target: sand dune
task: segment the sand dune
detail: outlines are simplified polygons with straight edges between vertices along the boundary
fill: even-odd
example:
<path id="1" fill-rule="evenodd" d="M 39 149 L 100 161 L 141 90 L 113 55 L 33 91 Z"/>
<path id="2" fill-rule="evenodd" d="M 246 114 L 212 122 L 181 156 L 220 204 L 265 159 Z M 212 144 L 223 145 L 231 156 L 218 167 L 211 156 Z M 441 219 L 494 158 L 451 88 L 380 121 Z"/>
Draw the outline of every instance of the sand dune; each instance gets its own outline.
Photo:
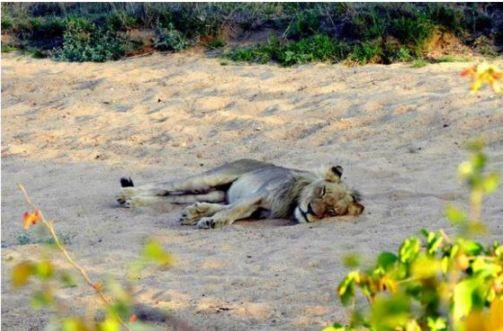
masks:
<path id="1" fill-rule="evenodd" d="M 334 290 L 346 271 L 340 258 L 347 252 L 358 252 L 371 259 L 380 249 L 395 250 L 402 239 L 424 227 L 435 229 L 446 226 L 441 210 L 447 201 L 462 204 L 467 196 L 456 177 L 456 165 L 467 156 L 462 146 L 470 137 L 481 136 L 486 139 L 492 168 L 503 170 L 503 100 L 487 90 L 470 96 L 467 83 L 458 73 L 469 64 L 445 63 L 414 69 L 402 63 L 388 66 L 373 65 L 351 68 L 340 65 L 317 64 L 286 68 L 269 65 L 221 65 L 219 61 L 193 52 L 173 55 L 157 55 L 101 64 L 89 63 L 63 63 L 6 55 L 2 61 L 2 327 L 8 330 L 41 330 L 51 315 L 45 311 L 31 311 L 26 291 L 13 291 L 8 281 L 10 267 L 22 258 L 37 255 L 39 244 L 20 245 L 17 237 L 23 233 L 21 215 L 25 208 L 15 184 L 22 181 L 48 216 L 56 220 L 57 230 L 69 239 L 69 248 L 96 278 L 107 273 L 121 278 L 125 264 L 136 256 L 146 237 L 155 235 L 177 258 L 176 266 L 166 271 L 146 274 L 139 282 L 137 298 L 148 304 L 167 309 L 196 328 L 212 330 L 258 329 L 315 330 L 335 320 L 343 320 L 346 316 Z M 243 221 L 218 231 L 204 231 L 178 225 L 179 205 L 165 211 L 116 209 L 113 199 L 118 190 L 118 177 L 131 175 L 137 183 L 182 177 L 244 156 L 288 166 L 309 169 L 332 161 L 345 167 L 345 180 L 363 193 L 366 212 L 358 219 L 345 218 L 292 226 L 287 220 Z M 489 238 L 502 238 L 503 189 L 487 199 L 484 215 L 492 234 Z M 89 290 L 83 286 L 64 290 L 62 295 L 83 310 L 94 300 Z"/>

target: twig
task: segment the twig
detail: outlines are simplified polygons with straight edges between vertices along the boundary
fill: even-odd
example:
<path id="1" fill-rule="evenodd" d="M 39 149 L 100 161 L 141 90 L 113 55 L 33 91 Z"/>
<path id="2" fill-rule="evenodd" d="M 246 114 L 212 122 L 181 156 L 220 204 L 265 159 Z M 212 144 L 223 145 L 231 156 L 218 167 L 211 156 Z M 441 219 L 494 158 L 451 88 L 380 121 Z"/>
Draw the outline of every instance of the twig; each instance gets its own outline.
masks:
<path id="1" fill-rule="evenodd" d="M 84 268 L 81 266 L 73 259 L 60 241 L 55 231 L 54 225 L 49 221 L 45 218 L 42 212 L 31 200 L 23 185 L 18 183 L 18 186 L 23 193 L 25 200 L 30 207 L 34 210 L 38 211 L 41 220 L 44 225 L 49 231 L 51 235 L 54 240 L 57 247 L 62 253 L 65 258 L 73 267 L 79 271 L 82 277 L 87 284 L 94 290 L 105 306 L 110 307 L 112 304 L 111 300 L 107 298 L 102 290 L 102 287 L 92 281 Z M 119 315 L 115 314 L 119 322 L 125 329 L 130 331 L 130 329 L 127 325 Z"/>
<path id="2" fill-rule="evenodd" d="M 452 241 L 448 236 L 443 229 L 440 229 L 439 232 L 446 242 L 450 243 L 451 245 L 452 243 Z"/>

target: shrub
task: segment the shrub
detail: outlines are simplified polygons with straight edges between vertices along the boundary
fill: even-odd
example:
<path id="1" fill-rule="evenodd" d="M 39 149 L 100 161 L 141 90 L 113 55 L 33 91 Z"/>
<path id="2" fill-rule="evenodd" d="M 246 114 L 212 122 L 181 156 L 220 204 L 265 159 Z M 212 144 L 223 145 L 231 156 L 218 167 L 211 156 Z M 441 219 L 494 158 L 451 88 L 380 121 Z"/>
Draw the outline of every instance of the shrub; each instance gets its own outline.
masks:
<path id="1" fill-rule="evenodd" d="M 159 26 L 156 30 L 156 34 L 154 40 L 154 46 L 157 50 L 164 51 L 179 51 L 189 46 L 187 39 L 179 31 L 174 28 L 173 24 L 169 23 L 168 28 L 164 28 Z"/>
<path id="2" fill-rule="evenodd" d="M 387 64 L 396 61 L 410 61 L 406 48 L 413 59 L 423 57 L 425 43 L 435 29 L 453 32 L 464 42 L 485 54 L 495 54 L 496 48 L 492 48 L 493 44 L 502 44 L 501 22 L 490 17 L 500 17 L 502 9 L 496 5 L 484 6 L 473 4 L 426 4 L 420 3 L 380 4 L 304 3 L 270 3 L 264 4 L 240 3 L 109 3 L 66 4 L 36 3 L 32 4 L 2 4 L 2 28 L 7 29 L 20 40 L 20 48 L 28 47 L 40 48 L 45 55 L 53 48 L 62 48 L 67 19 L 83 18 L 110 37 L 99 41 L 112 49 L 118 31 L 124 32 L 130 29 L 157 29 L 156 48 L 161 50 L 178 51 L 189 46 L 189 40 L 197 40 L 201 37 L 217 37 L 224 27 L 238 27 L 245 32 L 252 32 L 265 28 L 270 28 L 283 37 L 280 49 L 272 53 L 259 50 L 267 45 L 234 52 L 237 58 L 249 57 L 262 64 L 269 58 L 286 65 L 320 60 L 316 54 L 297 50 L 306 40 L 320 35 L 330 37 L 337 48 L 333 57 L 337 62 L 342 54 L 354 53 L 359 62 L 366 64 L 368 55 L 380 45 L 381 51 L 377 58 L 369 60 Z M 490 39 L 487 46 L 478 47 L 474 42 L 481 35 Z M 136 54 L 135 50 L 128 52 L 119 51 L 118 55 Z M 216 44 L 207 44 L 210 49 L 220 47 Z M 95 58 L 108 58 L 101 54 Z M 127 38 L 119 41 L 128 44 Z M 392 37 L 395 41 L 387 45 Z M 134 50 L 142 46 L 133 45 Z M 96 48 L 92 45 L 84 49 Z M 303 42 L 298 45 L 292 42 Z"/>
<path id="3" fill-rule="evenodd" d="M 377 63 L 381 58 L 382 52 L 382 48 L 379 42 L 375 41 L 373 42 L 364 42 L 355 46 L 350 56 L 350 60 L 354 61 L 360 64 L 373 63 Z"/>
<path id="4" fill-rule="evenodd" d="M 350 46 L 343 42 L 334 42 L 328 35 L 318 34 L 311 37 L 301 39 L 297 41 L 280 41 L 277 37 L 272 37 L 265 43 L 250 47 L 242 48 L 236 48 L 226 55 L 230 60 L 262 63 L 266 63 L 272 60 L 276 61 L 282 65 L 287 66 L 316 61 L 339 61 L 347 57 L 351 50 Z"/>
<path id="5" fill-rule="evenodd" d="M 409 62 L 413 60 L 413 57 L 411 53 L 410 49 L 409 49 L 405 47 L 400 47 L 395 55 L 394 59 L 397 61 L 402 62 Z"/>
<path id="6" fill-rule="evenodd" d="M 1 28 L 3 32 L 10 30 L 12 28 L 13 24 L 12 18 L 8 15 L 2 15 L 1 18 Z"/>
<path id="7" fill-rule="evenodd" d="M 484 195 L 492 193 L 497 187 L 499 178 L 495 172 L 485 173 L 487 157 L 482 151 L 483 143 L 474 141 L 469 147 L 472 152 L 470 160 L 462 163 L 459 167 L 459 173 L 470 189 L 470 209 L 468 213 L 452 205 L 447 206 L 445 213 L 447 218 L 458 230 L 458 236 L 451 238 L 443 230 L 437 231 L 422 230 L 423 239 L 413 236 L 406 238 L 399 248 L 397 254 L 390 252 L 383 252 L 378 255 L 376 263 L 365 271 L 358 270 L 350 272 L 339 285 L 338 293 L 343 304 L 353 304 L 353 314 L 348 326 L 336 324 L 324 330 L 338 331 L 359 329 L 416 331 L 425 330 L 440 331 L 444 330 L 489 331 L 503 326 L 501 319 L 503 312 L 503 246 L 498 241 L 486 246 L 472 239 L 473 235 L 486 230 L 481 220 L 481 205 Z M 356 299 L 359 292 L 367 299 L 369 306 L 361 308 Z"/>
<path id="8" fill-rule="evenodd" d="M 318 33 L 319 32 L 321 15 L 318 11 L 312 9 L 308 9 L 303 11 L 297 11 L 294 17 L 289 25 L 284 33 L 290 38 L 297 39 L 308 37 Z"/>
<path id="9" fill-rule="evenodd" d="M 209 41 L 204 45 L 207 49 L 211 50 L 223 47 L 226 45 L 226 41 L 220 38 L 216 38 Z"/>
<path id="10" fill-rule="evenodd" d="M 16 47 L 9 44 L 2 44 L 1 47 L 1 52 L 4 53 L 9 53 L 17 50 L 17 48 Z"/>
<path id="11" fill-rule="evenodd" d="M 334 59 L 334 55 L 336 50 L 334 42 L 327 36 L 318 34 L 311 37 L 302 39 L 296 42 L 290 42 L 285 44 L 284 47 L 278 49 L 275 55 L 279 63 L 286 66 L 315 61 L 329 61 Z"/>
<path id="12" fill-rule="evenodd" d="M 386 34 L 386 25 L 385 18 L 376 6 L 369 6 L 368 8 L 357 11 L 357 13 L 352 16 L 351 21 L 352 26 L 353 24 L 352 32 L 357 39 L 366 40 L 370 40 L 382 37 Z"/>
<path id="13" fill-rule="evenodd" d="M 243 62 L 249 62 L 260 63 L 264 64 L 269 62 L 272 58 L 271 49 L 266 45 L 259 45 L 261 46 L 238 48 L 236 48 L 229 53 L 224 56 L 234 61 Z"/>
<path id="14" fill-rule="evenodd" d="M 64 34 L 63 46 L 56 51 L 55 58 L 59 60 L 63 60 L 81 62 L 85 61 L 102 62 L 109 60 L 117 60 L 125 54 L 125 42 L 114 33 L 97 27 L 92 23 L 86 20 L 80 19 L 70 19 L 67 23 L 67 28 Z"/>
<path id="15" fill-rule="evenodd" d="M 415 18 L 400 17 L 392 21 L 391 34 L 399 40 L 403 44 L 408 46 L 415 54 L 417 56 L 421 55 L 426 42 L 432 34 L 434 30 L 434 25 L 422 15 Z"/>
<path id="16" fill-rule="evenodd" d="M 429 3 L 425 9 L 425 14 L 432 22 L 449 30 L 456 33 L 461 33 L 464 27 L 463 17 L 464 17 L 463 11 L 458 8 L 453 7 L 447 4 L 433 3 Z"/>
<path id="17" fill-rule="evenodd" d="M 115 31 L 125 31 L 134 28 L 138 26 L 138 19 L 135 17 L 125 12 L 117 12 L 106 17 L 106 26 L 108 30 Z"/>

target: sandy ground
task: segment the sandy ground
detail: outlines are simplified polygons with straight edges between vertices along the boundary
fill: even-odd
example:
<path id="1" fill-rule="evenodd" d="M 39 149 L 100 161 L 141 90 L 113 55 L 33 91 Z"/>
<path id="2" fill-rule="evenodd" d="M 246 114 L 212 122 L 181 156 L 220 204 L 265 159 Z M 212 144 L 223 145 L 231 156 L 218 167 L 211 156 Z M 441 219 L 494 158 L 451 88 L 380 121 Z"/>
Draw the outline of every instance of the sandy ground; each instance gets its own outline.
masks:
<path id="1" fill-rule="evenodd" d="M 144 303 L 167 309 L 197 329 L 220 330 L 254 329 L 315 330 L 335 320 L 344 320 L 346 316 L 334 289 L 347 271 L 341 261 L 345 252 L 358 252 L 369 260 L 381 250 L 395 250 L 403 238 L 425 227 L 435 229 L 447 226 L 441 211 L 447 202 L 463 204 L 467 195 L 455 176 L 458 163 L 467 157 L 462 144 L 473 136 L 485 136 L 492 168 L 503 170 L 503 99 L 485 90 L 476 95 L 468 94 L 468 83 L 458 73 L 469 64 L 445 63 L 414 69 L 404 65 L 350 67 L 322 64 L 286 68 L 264 65 L 221 65 L 219 60 L 187 53 L 174 55 L 158 55 L 102 64 L 59 63 L 7 55 L 2 60 L 2 327 L 6 330 L 40 330 L 50 317 L 47 311 L 32 312 L 28 303 L 27 290 L 14 291 L 8 280 L 11 266 L 22 259 L 37 256 L 41 244 L 20 244 L 21 214 L 26 209 L 15 183 L 22 182 L 49 217 L 56 220 L 57 231 L 67 238 L 69 248 L 96 279 L 108 275 L 123 278 L 126 264 L 136 257 L 146 237 L 155 236 L 178 260 L 173 268 L 160 272 L 147 272 L 137 283 L 137 298 Z M 345 168 L 345 180 L 364 194 L 365 214 L 357 219 L 334 219 L 313 224 L 293 225 L 286 220 L 242 221 L 223 229 L 206 231 L 178 225 L 177 220 L 182 208 L 176 205 L 168 210 L 128 210 L 114 206 L 119 176 L 130 175 L 139 184 L 154 180 L 179 178 L 244 156 L 305 169 L 334 161 Z M 486 200 L 484 216 L 492 234 L 484 240 L 502 239 L 503 189 Z M 91 291 L 83 286 L 62 291 L 63 299 L 82 310 L 94 301 Z"/>

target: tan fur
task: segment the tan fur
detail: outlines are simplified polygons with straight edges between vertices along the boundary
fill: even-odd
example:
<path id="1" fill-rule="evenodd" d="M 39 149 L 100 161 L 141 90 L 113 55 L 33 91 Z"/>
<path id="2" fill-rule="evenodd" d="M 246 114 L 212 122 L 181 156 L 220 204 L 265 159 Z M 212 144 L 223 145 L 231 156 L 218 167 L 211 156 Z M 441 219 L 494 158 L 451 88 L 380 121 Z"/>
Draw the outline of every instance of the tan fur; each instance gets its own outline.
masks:
<path id="1" fill-rule="evenodd" d="M 196 203 L 187 207 L 184 211 L 180 220 L 182 224 L 191 225 L 196 224 L 201 228 L 212 228 L 231 224 L 237 220 L 253 216 L 263 218 L 280 218 L 293 217 L 299 222 L 313 222 L 328 217 L 344 215 L 360 215 L 365 208 L 359 202 L 356 194 L 341 182 L 342 167 L 329 167 L 320 172 L 311 172 L 281 167 L 254 160 L 243 159 L 219 167 L 181 181 L 167 182 L 134 187 L 125 187 L 116 200 L 125 207 L 140 207 L 158 203 Z"/>

